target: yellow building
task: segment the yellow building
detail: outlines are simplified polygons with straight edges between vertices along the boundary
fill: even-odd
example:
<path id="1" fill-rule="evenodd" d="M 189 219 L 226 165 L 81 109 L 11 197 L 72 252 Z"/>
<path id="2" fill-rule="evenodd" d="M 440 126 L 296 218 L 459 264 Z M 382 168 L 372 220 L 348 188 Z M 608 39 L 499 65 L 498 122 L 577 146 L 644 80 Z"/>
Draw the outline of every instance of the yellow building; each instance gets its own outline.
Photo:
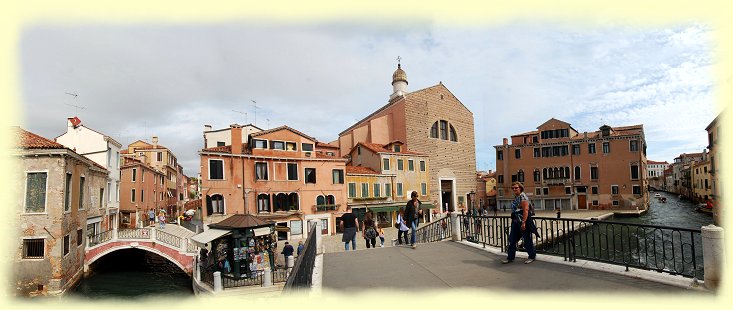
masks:
<path id="1" fill-rule="evenodd" d="M 707 200 L 712 198 L 712 186 L 710 169 L 711 167 L 710 161 L 707 153 L 705 153 L 702 161 L 693 163 L 691 169 L 692 197 L 693 201 L 700 202 L 706 202 Z"/>

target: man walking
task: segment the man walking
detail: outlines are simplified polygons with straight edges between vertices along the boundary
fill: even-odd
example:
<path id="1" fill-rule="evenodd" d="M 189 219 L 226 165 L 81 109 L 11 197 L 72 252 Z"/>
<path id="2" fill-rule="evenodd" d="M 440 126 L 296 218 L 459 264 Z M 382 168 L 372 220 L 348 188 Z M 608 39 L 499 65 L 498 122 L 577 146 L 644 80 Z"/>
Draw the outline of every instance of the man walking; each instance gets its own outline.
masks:
<path id="1" fill-rule="evenodd" d="M 410 240 L 411 246 L 414 250 L 416 247 L 416 230 L 418 225 L 419 213 L 420 212 L 419 207 L 421 203 L 418 199 L 418 194 L 415 190 L 411 194 L 411 200 L 408 201 L 405 210 L 405 217 L 409 226 L 411 227 L 411 238 Z"/>
<path id="2" fill-rule="evenodd" d="M 287 268 L 289 267 L 288 262 L 289 259 L 293 259 L 292 258 L 294 251 L 294 249 L 292 245 L 291 246 L 287 240 L 281 253 L 282 254 L 284 255 L 285 261 L 284 259 L 285 265 L 286 269 Z"/>
<path id="3" fill-rule="evenodd" d="M 154 226 L 155 224 L 155 212 L 151 207 L 148 212 L 149 221 L 149 225 Z"/>
<path id="4" fill-rule="evenodd" d="M 349 242 L 351 242 L 352 250 L 356 250 L 356 234 L 359 225 L 358 220 L 355 215 L 351 211 L 351 207 L 347 205 L 347 212 L 342 215 L 341 219 L 340 226 L 343 232 L 342 241 L 344 245 L 345 250 L 348 251 Z"/>

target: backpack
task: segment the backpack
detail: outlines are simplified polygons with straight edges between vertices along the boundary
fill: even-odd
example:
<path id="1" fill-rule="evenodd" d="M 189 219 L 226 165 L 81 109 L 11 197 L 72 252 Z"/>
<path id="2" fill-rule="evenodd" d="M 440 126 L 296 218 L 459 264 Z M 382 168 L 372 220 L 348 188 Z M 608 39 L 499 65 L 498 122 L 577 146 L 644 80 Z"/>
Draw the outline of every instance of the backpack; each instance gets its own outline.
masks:
<path id="1" fill-rule="evenodd" d="M 375 229 L 372 227 L 368 227 L 366 231 L 365 232 L 365 237 L 368 239 L 373 239 L 377 237 L 377 233 Z"/>

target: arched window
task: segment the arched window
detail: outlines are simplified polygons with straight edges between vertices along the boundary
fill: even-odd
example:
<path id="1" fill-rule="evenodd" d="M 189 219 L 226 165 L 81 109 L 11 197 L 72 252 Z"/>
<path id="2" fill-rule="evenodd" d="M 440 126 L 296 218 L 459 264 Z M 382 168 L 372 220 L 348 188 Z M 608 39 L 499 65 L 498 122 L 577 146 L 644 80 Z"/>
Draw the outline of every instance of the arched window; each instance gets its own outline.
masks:
<path id="1" fill-rule="evenodd" d="M 569 167 L 564 167 L 564 178 L 570 178 L 570 172 Z"/>
<path id="2" fill-rule="evenodd" d="M 450 126 L 450 141 L 458 142 L 457 141 L 457 137 L 456 132 L 453 126 L 451 124 Z"/>
<path id="3" fill-rule="evenodd" d="M 430 133 L 430 137 L 445 140 L 449 140 L 457 143 L 457 134 L 455 129 L 448 121 L 444 120 L 438 120 L 431 126 Z"/>
<path id="4" fill-rule="evenodd" d="M 555 178 L 559 178 L 560 176 L 560 169 L 556 167 L 554 168 L 553 169 L 553 173 L 552 177 Z"/>
<path id="5" fill-rule="evenodd" d="M 523 170 L 519 170 L 517 174 L 517 181 L 522 182 L 524 182 L 524 174 Z"/>
<path id="6" fill-rule="evenodd" d="M 540 177 L 540 173 L 538 169 L 536 169 L 535 168 L 534 173 L 533 179 L 535 183 L 539 183 L 541 181 Z"/>
<path id="7" fill-rule="evenodd" d="M 325 201 L 326 201 L 325 196 L 321 195 L 319 195 L 318 197 L 317 195 L 316 204 L 317 206 L 321 206 L 326 204 Z"/>
<path id="8" fill-rule="evenodd" d="M 259 194 L 257 197 L 257 202 L 258 212 L 270 212 L 270 198 L 268 194 Z"/>
<path id="9" fill-rule="evenodd" d="M 273 194 L 273 203 L 274 211 L 286 211 L 287 209 L 287 195 L 283 193 L 278 193 L 280 194 Z"/>
<path id="10" fill-rule="evenodd" d="M 224 201 L 223 196 L 219 194 L 212 195 L 211 198 L 212 212 L 215 214 L 223 214 L 224 212 Z"/>
<path id="11" fill-rule="evenodd" d="M 431 138 L 438 138 L 438 122 L 436 121 L 432 126 L 431 128 L 430 135 Z"/>
<path id="12" fill-rule="evenodd" d="M 293 211 L 295 210 L 299 210 L 299 203 L 298 194 L 296 193 L 290 193 L 288 196 L 288 204 L 289 210 Z"/>
<path id="13" fill-rule="evenodd" d="M 331 205 L 335 205 L 335 197 L 332 195 L 327 195 L 326 198 L 326 204 Z"/>

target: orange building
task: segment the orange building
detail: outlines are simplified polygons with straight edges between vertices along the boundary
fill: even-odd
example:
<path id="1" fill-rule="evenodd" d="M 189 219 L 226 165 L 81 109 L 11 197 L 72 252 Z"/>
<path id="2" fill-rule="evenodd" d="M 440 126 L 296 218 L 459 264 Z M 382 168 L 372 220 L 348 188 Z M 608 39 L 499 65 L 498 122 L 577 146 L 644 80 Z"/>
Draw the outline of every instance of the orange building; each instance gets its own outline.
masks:
<path id="1" fill-rule="evenodd" d="M 123 163 L 120 169 L 120 227 L 126 228 L 135 227 L 137 228 L 148 225 L 148 209 L 154 209 L 156 216 L 161 208 L 165 208 L 168 198 L 165 183 L 165 174 L 159 171 L 139 160 L 128 157 L 123 157 Z"/>
<path id="2" fill-rule="evenodd" d="M 511 136 L 511 145 L 505 137 L 502 145 L 495 146 L 497 163 L 497 193 L 498 207 L 509 209 L 513 198 L 510 186 L 513 181 L 523 182 L 527 194 L 533 202 L 536 209 L 633 209 L 637 208 L 644 209 L 648 205 L 646 144 L 642 125 L 618 127 L 601 126 L 599 131 L 579 133 L 568 123 L 552 118 L 533 131 Z"/>
<path id="3" fill-rule="evenodd" d="M 346 159 L 329 155 L 334 147 L 327 144 L 321 144 L 316 139 L 286 126 L 248 134 L 247 143 L 241 143 L 242 127 L 235 124 L 231 126 L 231 137 L 228 145 L 202 149 L 199 153 L 201 160 L 201 187 L 204 223 L 218 222 L 232 214 L 254 214 L 261 218 L 276 221 L 279 240 L 306 238 L 307 231 L 306 224 L 310 221 L 320 221 L 323 227 L 322 234 L 335 234 L 335 213 L 346 209 L 346 191 L 344 180 Z M 324 208 L 327 204 L 332 208 Z"/>

